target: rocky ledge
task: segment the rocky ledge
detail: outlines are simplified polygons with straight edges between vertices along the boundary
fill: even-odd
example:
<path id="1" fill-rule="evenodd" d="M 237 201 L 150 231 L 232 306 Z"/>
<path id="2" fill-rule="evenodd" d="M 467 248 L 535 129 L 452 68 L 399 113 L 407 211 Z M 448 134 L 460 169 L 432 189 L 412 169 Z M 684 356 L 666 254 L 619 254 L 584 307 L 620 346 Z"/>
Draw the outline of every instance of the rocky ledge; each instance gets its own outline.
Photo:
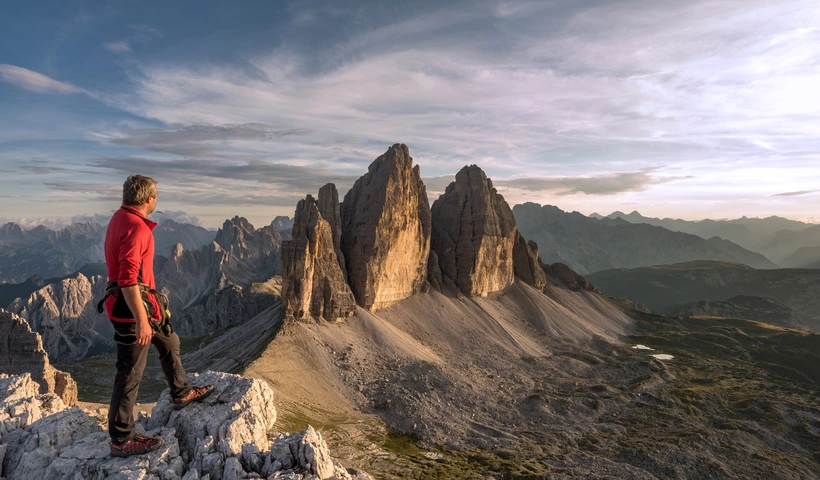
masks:
<path id="1" fill-rule="evenodd" d="M 161 436 L 165 441 L 164 446 L 151 454 L 125 458 L 114 458 L 109 455 L 108 434 L 96 418 L 78 407 L 69 408 L 54 393 L 39 394 L 39 386 L 28 374 L 8 376 L 0 373 L 0 477 L 23 480 L 64 479 L 223 479 L 268 478 L 301 480 L 316 479 L 372 479 L 365 472 L 350 473 L 330 455 L 320 433 L 308 425 L 304 431 L 292 434 L 272 432 L 276 416 L 273 391 L 262 381 L 219 372 L 188 375 L 193 384 L 215 384 L 215 393 L 201 403 L 192 404 L 179 411 L 173 410 L 168 389 L 163 393 L 150 416 L 141 416 L 137 423 L 137 432 L 148 436 Z"/>

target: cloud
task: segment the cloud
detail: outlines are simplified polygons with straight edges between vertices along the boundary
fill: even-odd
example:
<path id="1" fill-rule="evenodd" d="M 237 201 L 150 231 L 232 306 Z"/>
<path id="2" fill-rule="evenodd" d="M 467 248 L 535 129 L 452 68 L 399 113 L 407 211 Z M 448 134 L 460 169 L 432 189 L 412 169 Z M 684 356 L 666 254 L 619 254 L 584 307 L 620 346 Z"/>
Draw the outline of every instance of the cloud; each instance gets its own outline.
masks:
<path id="1" fill-rule="evenodd" d="M 133 51 L 128 41 L 122 40 L 124 41 L 120 41 L 105 43 L 104 42 L 103 47 L 110 52 L 117 54 L 130 53 Z"/>
<path id="2" fill-rule="evenodd" d="M 820 191 L 820 190 L 804 190 L 800 191 L 797 191 L 780 193 L 771 195 L 769 196 L 773 197 L 783 197 L 800 196 L 809 194 L 814 193 Z"/>
<path id="3" fill-rule="evenodd" d="M 580 177 L 524 177 L 512 179 L 494 181 L 494 186 L 511 188 L 533 192 L 555 192 L 560 196 L 572 195 L 580 193 L 587 195 L 613 195 L 628 192 L 638 192 L 646 190 L 651 186 L 688 178 L 694 178 L 691 176 L 659 177 L 652 174 L 659 169 L 655 167 L 647 167 L 638 171 L 614 173 Z"/>
<path id="4" fill-rule="evenodd" d="M 245 123 L 247 124 L 211 125 L 182 125 L 178 124 L 170 125 L 166 128 L 138 128 L 121 131 L 107 141 L 112 144 L 137 147 L 153 151 L 171 153 L 177 155 L 197 157 L 212 157 L 216 155 L 215 147 L 219 145 L 228 145 L 236 142 L 259 141 L 276 141 L 309 134 L 309 130 L 293 128 L 289 129 L 278 129 L 270 125 L 261 123 Z"/>
<path id="5" fill-rule="evenodd" d="M 156 222 L 160 223 L 166 220 L 171 220 L 180 223 L 190 224 L 192 225 L 201 226 L 202 224 L 201 220 L 196 216 L 190 215 L 183 211 L 165 210 L 160 211 L 158 210 L 151 214 L 151 218 Z"/>
<path id="6" fill-rule="evenodd" d="M 90 94 L 89 92 L 66 82 L 61 82 L 39 73 L 20 67 L 4 64 L 0 64 L 0 80 L 30 91 L 38 93 L 53 94 L 68 94 L 81 93 Z"/>

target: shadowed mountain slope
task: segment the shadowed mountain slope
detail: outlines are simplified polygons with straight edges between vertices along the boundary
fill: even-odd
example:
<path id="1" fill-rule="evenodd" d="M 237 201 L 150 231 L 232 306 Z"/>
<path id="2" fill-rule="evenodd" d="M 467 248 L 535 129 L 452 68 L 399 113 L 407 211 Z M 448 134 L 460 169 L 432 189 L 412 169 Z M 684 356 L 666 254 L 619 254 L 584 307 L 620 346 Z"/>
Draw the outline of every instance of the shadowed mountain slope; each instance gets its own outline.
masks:
<path id="1" fill-rule="evenodd" d="M 645 224 L 633 224 L 621 219 L 597 219 L 587 217 L 577 212 L 568 213 L 552 206 L 526 203 L 514 206 L 513 211 L 521 235 L 539 244 L 539 254 L 545 263 L 565 263 L 578 273 L 585 274 L 615 268 L 630 268 L 698 260 L 717 260 L 741 263 L 758 268 L 777 268 L 773 263 L 760 254 L 749 251 L 731 242 L 716 237 L 706 240 L 695 235 L 671 231 L 664 228 Z"/>
<path id="2" fill-rule="evenodd" d="M 645 304 L 655 311 L 668 313 L 673 305 L 705 301 L 723 301 L 739 295 L 771 299 L 790 308 L 798 315 L 799 321 L 814 331 L 820 331 L 820 269 L 786 269 L 758 270 L 736 263 L 702 261 L 631 269 L 617 269 L 594 273 L 588 277 L 604 294 L 625 298 Z M 759 318 L 766 313 L 764 308 L 755 317 Z"/>

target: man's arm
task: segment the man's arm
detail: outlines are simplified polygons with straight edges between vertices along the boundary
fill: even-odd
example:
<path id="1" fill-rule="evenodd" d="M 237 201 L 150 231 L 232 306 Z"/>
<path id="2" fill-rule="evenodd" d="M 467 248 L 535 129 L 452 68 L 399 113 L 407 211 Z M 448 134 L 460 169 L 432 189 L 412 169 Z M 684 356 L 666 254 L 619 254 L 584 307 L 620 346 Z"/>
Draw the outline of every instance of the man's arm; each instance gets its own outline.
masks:
<path id="1" fill-rule="evenodd" d="M 140 345 L 148 345 L 151 340 L 153 332 L 149 323 L 148 315 L 143 303 L 138 284 L 121 288 L 123 296 L 136 321 L 136 331 L 137 343 Z"/>

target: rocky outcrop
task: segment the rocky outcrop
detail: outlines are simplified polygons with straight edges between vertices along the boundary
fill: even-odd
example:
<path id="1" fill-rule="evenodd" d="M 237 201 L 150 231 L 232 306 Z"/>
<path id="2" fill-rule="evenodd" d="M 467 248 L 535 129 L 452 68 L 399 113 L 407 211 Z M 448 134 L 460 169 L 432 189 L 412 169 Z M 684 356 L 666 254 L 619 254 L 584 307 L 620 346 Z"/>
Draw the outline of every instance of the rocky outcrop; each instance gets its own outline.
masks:
<path id="1" fill-rule="evenodd" d="M 170 306 L 174 316 L 172 320 L 176 328 L 183 334 L 196 336 L 206 334 L 245 322 L 273 304 L 274 299 L 248 291 L 254 283 L 265 281 L 281 272 L 279 233 L 273 225 L 257 229 L 241 216 L 225 221 L 212 243 L 197 250 L 186 251 L 180 244 L 173 248 L 169 257 L 156 276 L 157 288 L 169 296 Z"/>
<path id="2" fill-rule="evenodd" d="M 543 290 L 547 284 L 546 274 L 541 266 L 541 262 L 538 253 L 538 247 L 536 243 L 532 241 L 527 242 L 520 233 L 516 232 L 515 241 L 513 252 L 514 260 L 514 271 L 516 276 L 526 283 L 539 290 Z"/>
<path id="3" fill-rule="evenodd" d="M 600 293 L 585 277 L 577 273 L 565 264 L 561 263 L 555 263 L 550 265 L 544 265 L 543 268 L 548 280 L 562 285 L 573 291 L 580 291 L 582 290 Z"/>
<path id="4" fill-rule="evenodd" d="M 74 277 L 68 278 L 47 285 L 24 298 L 18 298 L 8 306 L 7 310 L 18 315 L 27 321 L 31 328 L 41 335 L 44 347 L 51 360 L 60 363 L 78 360 L 90 354 L 113 350 L 112 330 L 106 318 L 96 311 L 96 301 L 102 298 L 105 287 L 105 281 L 101 275 L 88 278 L 82 274 L 78 274 Z"/>
<path id="5" fill-rule="evenodd" d="M 195 225 L 177 222 L 170 219 L 164 219 L 153 231 L 155 242 L 155 252 L 160 255 L 168 256 L 170 251 L 174 248 L 176 244 L 181 244 L 184 250 L 196 250 L 211 243 L 214 238 L 214 233 L 202 227 Z"/>
<path id="6" fill-rule="evenodd" d="M 180 335 L 196 336 L 221 331 L 251 319 L 272 306 L 278 301 L 277 297 L 268 293 L 258 293 L 249 288 L 245 288 L 235 285 L 231 285 L 205 297 L 204 301 L 198 304 L 187 307 L 179 317 L 174 319 L 174 325 Z"/>
<path id="7" fill-rule="evenodd" d="M 491 181 L 478 166 L 466 166 L 456 175 L 456 179 L 434 203 L 432 209 L 432 249 L 437 254 L 442 274 L 452 280 L 461 292 L 469 296 L 483 295 L 502 290 L 514 282 L 514 250 L 516 227 L 511 209 L 502 196 L 494 189 Z"/>
<path id="8" fill-rule="evenodd" d="M 199 384 L 209 383 L 215 386 L 215 393 L 201 403 L 194 403 L 179 411 L 173 410 L 169 392 L 165 390 L 149 417 L 141 416 L 137 424 L 137 432 L 148 436 L 161 436 L 165 441 L 164 446 L 151 454 L 126 458 L 109 457 L 108 435 L 93 418 L 78 408 L 67 409 L 57 397 L 35 396 L 27 377 L 0 377 L 0 428 L 4 428 L 0 448 L 4 454 L 0 460 L 0 476 L 22 480 L 52 478 L 135 478 L 194 479 L 283 478 L 354 479 L 341 464 L 332 458 L 320 434 L 311 427 L 294 435 L 278 434 L 273 442 L 269 440 L 276 417 L 273 391 L 263 381 L 222 373 L 208 372 L 201 375 L 191 375 L 190 381 Z M 368 480 L 369 475 L 359 474 L 354 478 Z"/>
<path id="9" fill-rule="evenodd" d="M 433 289 L 439 292 L 441 292 L 443 281 L 441 270 L 439 266 L 439 260 L 436 252 L 431 249 L 428 259 L 428 281 Z"/>
<path id="10" fill-rule="evenodd" d="M 32 379 L 39 384 L 39 394 L 54 393 L 64 403 L 70 406 L 75 404 L 77 400 L 77 385 L 68 373 L 57 370 L 50 364 L 48 355 L 44 349 L 40 335 L 33 331 L 24 319 L 14 314 L 0 310 L 0 338 L 7 339 L 0 343 L 0 372 L 12 375 L 28 374 Z"/>
<path id="11" fill-rule="evenodd" d="M 283 274 L 282 279 L 282 298 L 284 306 L 284 319 L 289 320 L 299 320 L 322 319 L 329 321 L 343 320 L 355 313 L 356 303 L 352 292 L 346 281 L 337 256 L 334 234 L 331 224 L 324 219 L 319 210 L 320 204 L 309 194 L 305 200 L 301 200 L 297 206 L 292 233 L 294 239 L 283 242 L 282 251 Z M 332 200 L 335 186 L 330 193 L 326 190 L 325 203 L 329 214 L 333 215 Z"/>
<path id="12" fill-rule="evenodd" d="M 421 180 L 418 165 L 414 166 L 406 145 L 395 144 L 369 166 L 368 173 L 358 179 L 345 197 L 341 207 L 342 233 L 341 248 L 345 258 L 347 273 L 351 288 L 359 305 L 373 311 L 420 292 L 426 284 L 428 258 L 430 247 L 431 216 L 425 187 Z"/>
<path id="13" fill-rule="evenodd" d="M 262 281 L 282 272 L 279 252 L 281 241 L 279 234 L 273 224 L 257 229 L 244 218 L 238 216 L 224 222 L 223 227 L 218 231 L 214 240 L 229 257 L 222 267 L 226 276 L 232 283 L 245 287 L 250 286 L 253 282 Z"/>
<path id="14" fill-rule="evenodd" d="M 323 219 L 328 222 L 332 233 L 333 241 L 333 247 L 339 260 L 339 264 L 346 279 L 347 277 L 344 255 L 341 250 L 341 233 L 342 229 L 341 216 L 341 208 L 336 187 L 334 183 L 328 183 L 319 190 L 318 197 L 318 206 L 319 212 Z"/>

